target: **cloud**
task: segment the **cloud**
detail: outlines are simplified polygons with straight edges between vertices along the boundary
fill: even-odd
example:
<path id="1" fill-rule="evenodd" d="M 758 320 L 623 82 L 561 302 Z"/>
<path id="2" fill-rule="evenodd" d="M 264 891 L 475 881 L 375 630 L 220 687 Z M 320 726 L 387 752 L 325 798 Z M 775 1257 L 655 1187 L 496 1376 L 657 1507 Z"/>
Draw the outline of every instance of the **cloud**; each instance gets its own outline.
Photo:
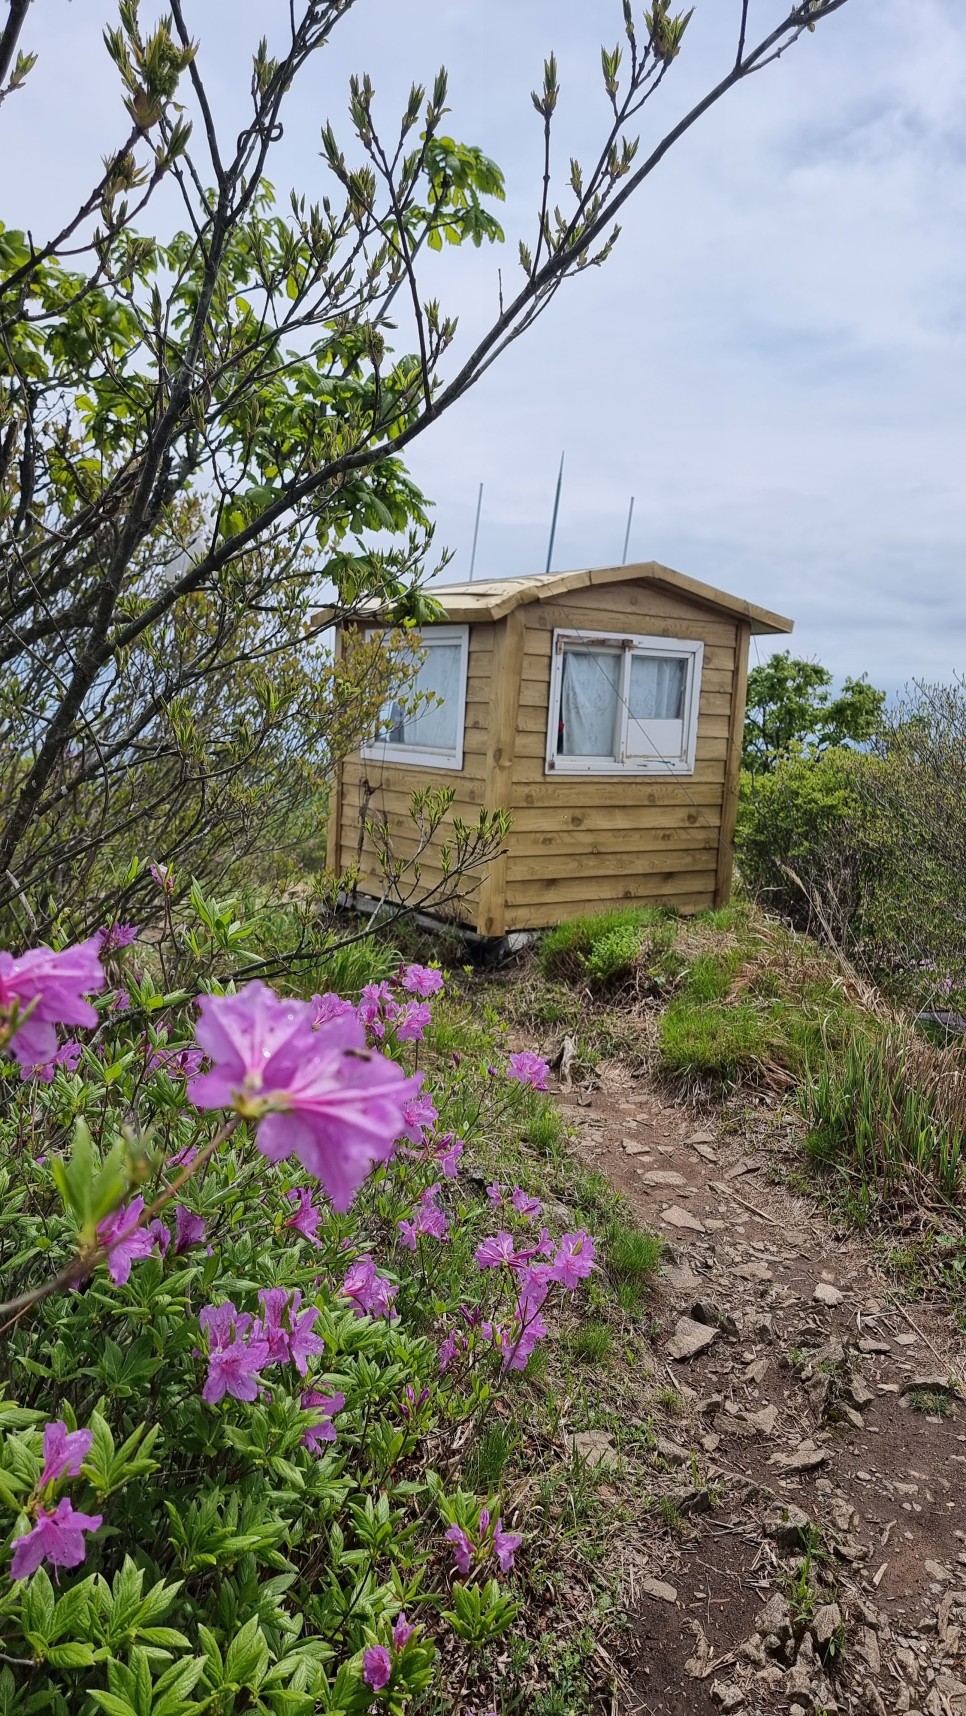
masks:
<path id="1" fill-rule="evenodd" d="M 567 285 L 538 326 L 411 451 L 412 470 L 436 505 L 439 543 L 456 550 L 449 576 L 467 575 L 478 484 L 485 486 L 477 575 L 542 569 L 560 450 L 568 455 L 554 565 L 610 564 L 620 556 L 629 497 L 636 496 L 631 557 L 655 557 L 793 615 L 795 649 L 894 687 L 914 675 L 949 677 L 963 659 L 966 423 L 966 12 L 952 0 L 850 2 L 841 12 L 707 115 L 673 150 L 625 211 L 622 238 L 607 265 Z M 425 290 L 459 312 L 461 352 L 495 312 L 500 266 L 506 291 L 513 287 L 516 237 L 532 235 L 540 172 L 540 125 L 528 101 L 547 49 L 557 48 L 562 78 L 557 166 L 562 184 L 570 152 L 589 157 L 605 118 L 597 48 L 622 34 L 618 0 L 489 0 L 486 8 L 463 0 L 359 0 L 292 97 L 273 181 L 319 192 L 318 127 L 331 114 L 343 134 L 348 72 L 370 69 L 383 112 L 398 111 L 411 81 L 449 65 L 453 134 L 481 143 L 507 171 L 507 250 L 444 254 L 427 274 Z M 119 108 L 91 8 L 61 1 L 30 12 L 27 43 L 43 56 L 28 91 L 3 108 L 9 158 L 32 163 L 5 184 L 3 217 L 45 231 L 68 210 L 117 136 Z M 228 133 L 245 108 L 249 51 L 265 25 L 260 0 L 188 0 L 217 107 Z M 642 153 L 728 65 L 736 7 L 725 0 L 699 0 L 683 53 L 642 122 Z M 751 9 L 765 23 L 784 9 L 770 0 Z"/>

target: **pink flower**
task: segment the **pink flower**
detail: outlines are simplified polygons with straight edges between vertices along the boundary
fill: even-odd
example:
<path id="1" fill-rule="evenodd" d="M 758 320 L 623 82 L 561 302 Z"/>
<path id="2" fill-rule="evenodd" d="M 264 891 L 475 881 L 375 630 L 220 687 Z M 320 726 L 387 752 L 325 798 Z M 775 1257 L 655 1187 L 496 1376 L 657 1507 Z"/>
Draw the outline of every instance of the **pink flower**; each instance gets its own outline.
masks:
<path id="1" fill-rule="evenodd" d="M 15 1008 L 20 1016 L 30 1007 L 29 1017 L 22 1021 L 5 1047 L 23 1065 L 34 1066 L 49 1062 L 57 1052 L 56 1023 L 86 1027 L 97 1023 L 97 1011 L 85 996 L 102 990 L 105 980 L 100 958 L 100 935 L 96 935 L 84 942 L 56 953 L 44 946 L 29 950 L 16 959 L 7 952 L 0 952 L 0 1018 L 10 1018 Z"/>
<path id="2" fill-rule="evenodd" d="M 462 1140 L 453 1138 L 449 1133 L 437 1146 L 436 1153 L 438 1164 L 445 1178 L 455 1180 L 458 1176 L 458 1165 L 464 1153 L 465 1146 Z"/>
<path id="3" fill-rule="evenodd" d="M 376 1691 L 383 1689 L 389 1682 L 392 1670 L 391 1657 L 385 1646 L 375 1645 L 365 1650 L 363 1657 L 363 1681 Z"/>
<path id="4" fill-rule="evenodd" d="M 286 1288 L 261 1289 L 258 1296 L 263 1315 L 259 1322 L 259 1334 L 268 1344 L 271 1363 L 286 1363 L 290 1355 L 290 1333 L 282 1320 L 289 1308 L 291 1294 Z"/>
<path id="5" fill-rule="evenodd" d="M 68 1073 L 74 1073 L 82 1057 L 83 1045 L 72 1037 L 64 1042 L 48 1062 L 30 1067 L 21 1066 L 20 1076 L 21 1082 L 32 1078 L 48 1083 L 53 1081 L 55 1069 L 61 1065 Z"/>
<path id="6" fill-rule="evenodd" d="M 318 1308 L 311 1306 L 302 1311 L 297 1309 L 302 1295 L 296 1290 L 293 1294 L 289 1317 L 291 1328 L 289 1347 L 289 1356 L 301 1375 L 305 1375 L 308 1367 L 307 1362 L 309 1358 L 323 1352 L 325 1348 L 325 1341 L 313 1332 L 313 1325 L 319 1314 Z"/>
<path id="7" fill-rule="evenodd" d="M 42 1489 L 64 1476 L 77 1476 L 92 1444 L 93 1434 L 88 1428 L 70 1432 L 63 1421 L 53 1421 L 46 1425 L 43 1436 L 44 1463 L 38 1487 Z"/>
<path id="8" fill-rule="evenodd" d="M 201 1397 L 209 1404 L 216 1404 L 227 1393 L 240 1400 L 251 1402 L 256 1399 L 258 1391 L 257 1376 L 271 1361 L 270 1343 L 260 1335 L 248 1314 L 239 1315 L 231 1301 L 219 1305 L 204 1307 L 198 1321 L 209 1338 L 209 1370 Z"/>
<path id="9" fill-rule="evenodd" d="M 171 1243 L 171 1234 L 166 1224 L 159 1218 L 155 1218 L 147 1226 L 145 1230 L 153 1244 L 157 1244 L 160 1255 L 163 1259 L 166 1255 Z"/>
<path id="10" fill-rule="evenodd" d="M 501 1571 L 505 1574 L 511 1570 L 515 1555 L 522 1543 L 522 1535 L 515 1533 L 504 1531 L 502 1527 L 502 1518 L 497 1518 L 493 1539 L 493 1551 L 499 1564 Z"/>
<path id="11" fill-rule="evenodd" d="M 513 1236 L 502 1229 L 497 1235 L 488 1237 L 474 1252 L 475 1259 L 480 1269 L 499 1267 L 512 1264 L 514 1257 L 514 1245 Z"/>
<path id="12" fill-rule="evenodd" d="M 109 1272 L 115 1285 L 125 1285 L 130 1277 L 132 1264 L 150 1255 L 155 1242 L 150 1233 L 137 1225 L 144 1210 L 144 1198 L 139 1195 L 126 1206 L 121 1206 L 97 1225 L 97 1238 L 107 1250 Z"/>
<path id="13" fill-rule="evenodd" d="M 175 1253 L 183 1252 L 193 1245 L 203 1243 L 206 1237 L 206 1224 L 203 1218 L 189 1211 L 185 1206 L 178 1204 L 175 1208 Z"/>
<path id="14" fill-rule="evenodd" d="M 520 1186 L 515 1185 L 512 1192 L 510 1201 L 521 1216 L 528 1221 L 541 1214 L 542 1207 L 541 1202 L 537 1199 L 528 1196 Z"/>
<path id="15" fill-rule="evenodd" d="M 398 1291 L 398 1286 L 379 1274 L 371 1255 L 365 1254 L 355 1260 L 345 1275 L 342 1287 L 342 1292 L 354 1302 L 357 1315 L 383 1316 L 390 1318 L 394 1315 L 392 1303 Z"/>
<path id="16" fill-rule="evenodd" d="M 118 989 L 113 995 L 109 1003 L 110 1010 L 114 1012 L 121 1012 L 129 1010 L 131 1005 L 130 994 L 126 990 Z"/>
<path id="17" fill-rule="evenodd" d="M 503 1343 L 504 1353 L 502 1366 L 504 1370 L 524 1370 L 538 1342 L 548 1337 L 549 1331 L 541 1315 L 537 1314 L 530 1317 L 516 1335 Z"/>
<path id="18" fill-rule="evenodd" d="M 449 1224 L 445 1211 L 438 1207 L 437 1200 L 441 1184 L 437 1182 L 423 1190 L 419 1197 L 413 1221 L 400 1220 L 397 1224 L 402 1236 L 403 1245 L 415 1251 L 418 1235 L 424 1235 L 441 1240 L 448 1239 Z"/>
<path id="19" fill-rule="evenodd" d="M 503 1200 L 503 1193 L 499 1184 L 495 1182 L 486 1188 L 486 1195 L 491 1204 L 497 1207 L 502 1206 Z"/>
<path id="20" fill-rule="evenodd" d="M 530 1086 L 539 1091 L 546 1091 L 549 1066 L 544 1059 L 528 1051 L 510 1054 L 507 1078 Z"/>
<path id="21" fill-rule="evenodd" d="M 414 1003 L 407 1004 L 396 1025 L 396 1035 L 400 1041 L 412 1040 L 421 1041 L 431 1021 L 431 1010 L 427 1003 Z"/>
<path id="22" fill-rule="evenodd" d="M 378 984 L 369 984 L 363 987 L 356 1012 L 360 1023 L 378 1039 L 385 1037 L 385 1023 L 394 1023 L 399 1013 L 399 1008 L 393 997 L 393 991 L 387 983 L 382 982 Z"/>
<path id="23" fill-rule="evenodd" d="M 441 1375 L 445 1373 L 458 1353 L 464 1349 L 466 1345 L 465 1337 L 452 1330 L 444 1339 L 438 1348 L 438 1368 Z"/>
<path id="24" fill-rule="evenodd" d="M 47 1559 L 54 1567 L 72 1568 L 81 1564 L 87 1554 L 83 1533 L 98 1530 L 102 1523 L 103 1515 L 88 1515 L 75 1510 L 69 1498 L 63 1496 L 53 1512 L 40 1508 L 36 1509 L 36 1522 L 29 1532 L 12 1542 L 11 1578 L 15 1581 L 27 1578 Z"/>
<path id="25" fill-rule="evenodd" d="M 401 987 L 410 993 L 426 999 L 439 992 L 444 987 L 444 978 L 440 971 L 417 964 L 411 964 L 403 973 L 401 979 Z"/>
<path id="26" fill-rule="evenodd" d="M 101 942 L 100 950 L 102 955 L 107 955 L 118 951 L 134 943 L 139 933 L 138 927 L 131 924 L 115 922 L 99 931 Z"/>
<path id="27" fill-rule="evenodd" d="M 264 984 L 254 981 L 234 996 L 201 996 L 197 1041 L 214 1062 L 213 1070 L 194 1079 L 188 1089 L 192 1102 L 200 1109 L 230 1107 L 258 1122 L 257 1145 L 272 1162 L 293 1154 L 321 1181 L 336 1210 L 345 1210 L 375 1163 L 386 1160 L 403 1130 L 405 1105 L 419 1090 L 420 1077 L 407 1077 L 395 1062 L 366 1050 L 361 1024 L 349 1015 L 333 1019 L 316 1031 L 312 1029 L 310 1005 L 301 1001 L 282 1001 Z"/>
<path id="28" fill-rule="evenodd" d="M 199 1073 L 205 1058 L 201 1050 L 185 1046 L 179 1049 L 158 1048 L 150 1057 L 147 1067 L 149 1072 L 159 1069 L 166 1071 L 171 1077 L 193 1078 Z"/>
<path id="29" fill-rule="evenodd" d="M 470 1572 L 473 1554 L 473 1546 L 465 1531 L 455 1523 L 446 1531 L 444 1540 L 453 1545 L 453 1552 L 455 1568 L 460 1575 L 465 1576 Z"/>
<path id="30" fill-rule="evenodd" d="M 302 1393 L 300 1402 L 303 1410 L 315 1409 L 318 1413 L 316 1420 L 305 1429 L 300 1442 L 316 1454 L 321 1454 L 323 1445 L 334 1443 L 337 1439 L 337 1432 L 332 1420 L 336 1414 L 343 1410 L 345 1403 L 344 1394 L 337 1392 L 328 1396 L 309 1388 Z"/>
<path id="31" fill-rule="evenodd" d="M 415 1094 L 404 1102 L 402 1113 L 403 1124 L 399 1133 L 415 1145 L 422 1144 L 425 1134 L 435 1123 L 438 1118 L 438 1112 L 430 1096 L 424 1092 L 420 1094 Z"/>
<path id="32" fill-rule="evenodd" d="M 415 1631 L 415 1626 L 407 1623 L 404 1610 L 399 1615 L 392 1629 L 392 1646 L 397 1652 L 403 1650 Z"/>
<path id="33" fill-rule="evenodd" d="M 169 894 L 174 892 L 174 878 L 173 873 L 167 865 L 159 863 L 150 863 L 149 872 L 155 883 L 162 892 Z"/>
<path id="34" fill-rule="evenodd" d="M 313 1028 L 317 1028 L 335 1018 L 346 1016 L 355 1016 L 356 1009 L 352 1002 L 344 999 L 336 994 L 329 992 L 322 995 L 313 995 L 311 999 Z"/>
<path id="35" fill-rule="evenodd" d="M 321 1244 L 317 1237 L 317 1232 L 321 1219 L 321 1213 L 313 1203 L 310 1189 L 306 1188 L 289 1189 L 285 1194 L 287 1200 L 297 1202 L 298 1208 L 294 1214 L 285 1221 L 283 1225 L 296 1230 L 311 1242 L 317 1245 Z"/>
<path id="36" fill-rule="evenodd" d="M 593 1240 L 583 1229 L 573 1233 L 564 1234 L 560 1239 L 550 1270 L 551 1279 L 558 1281 L 567 1291 L 574 1291 L 579 1280 L 588 1277 L 595 1265 L 596 1248 Z"/>

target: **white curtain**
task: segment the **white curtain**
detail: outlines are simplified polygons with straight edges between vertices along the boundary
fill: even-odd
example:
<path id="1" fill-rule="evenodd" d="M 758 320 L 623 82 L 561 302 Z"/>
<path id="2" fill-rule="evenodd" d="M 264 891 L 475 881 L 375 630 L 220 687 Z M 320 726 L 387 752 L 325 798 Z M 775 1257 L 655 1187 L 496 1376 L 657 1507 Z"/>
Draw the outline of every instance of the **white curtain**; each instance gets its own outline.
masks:
<path id="1" fill-rule="evenodd" d="M 665 657 L 636 655 L 632 658 L 629 697 L 629 712 L 631 719 L 636 721 L 667 720 L 675 721 L 683 719 L 686 681 L 686 662 L 680 657 Z"/>
<path id="2" fill-rule="evenodd" d="M 414 680 L 407 685 L 404 693 L 407 704 L 418 696 L 432 693 L 443 701 L 420 705 L 414 712 L 403 712 L 397 703 L 394 707 L 394 719 L 387 737 L 390 742 L 439 751 L 453 751 L 457 744 L 462 650 L 460 644 L 433 644 L 424 639 L 425 657 Z"/>
<path id="3" fill-rule="evenodd" d="M 569 650 L 564 651 L 560 711 L 562 730 L 558 744 L 559 753 L 567 756 L 612 757 L 616 755 L 621 657 L 617 651 Z"/>

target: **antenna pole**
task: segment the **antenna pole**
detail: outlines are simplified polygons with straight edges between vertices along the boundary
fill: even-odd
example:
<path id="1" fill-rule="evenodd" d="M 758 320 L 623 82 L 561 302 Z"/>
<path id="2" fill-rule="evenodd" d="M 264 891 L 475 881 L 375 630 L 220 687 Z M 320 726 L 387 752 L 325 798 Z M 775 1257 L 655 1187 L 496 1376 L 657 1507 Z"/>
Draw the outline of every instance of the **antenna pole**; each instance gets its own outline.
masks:
<path id="1" fill-rule="evenodd" d="M 479 488 L 473 537 L 469 578 L 472 582 L 474 572 L 483 494 L 484 485 L 481 481 Z"/>
<path id="2" fill-rule="evenodd" d="M 621 564 L 626 564 L 633 516 L 635 497 L 631 496 L 624 541 L 622 560 Z"/>
<path id="3" fill-rule="evenodd" d="M 561 492 L 564 463 L 564 456 L 562 452 L 556 487 L 552 516 L 546 564 L 546 572 L 550 573 L 551 567 Z"/>

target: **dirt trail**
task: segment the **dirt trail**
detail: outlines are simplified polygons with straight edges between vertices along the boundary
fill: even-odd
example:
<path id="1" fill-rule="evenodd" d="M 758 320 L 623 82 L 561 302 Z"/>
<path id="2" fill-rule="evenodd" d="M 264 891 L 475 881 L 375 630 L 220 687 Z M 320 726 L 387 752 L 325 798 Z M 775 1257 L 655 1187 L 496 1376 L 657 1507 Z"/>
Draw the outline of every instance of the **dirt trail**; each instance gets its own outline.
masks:
<path id="1" fill-rule="evenodd" d="M 966 1716 L 966 1406 L 949 1377 L 966 1375 L 966 1354 L 952 1324 L 927 1306 L 903 1314 L 860 1239 L 836 1236 L 819 1209 L 774 1183 L 752 1145 L 720 1136 L 716 1122 L 669 1103 L 652 1084 L 616 1066 L 605 1068 L 589 1107 L 562 1092 L 583 1159 L 604 1171 L 672 1250 L 656 1299 L 655 1391 L 664 1384 L 684 1396 L 684 1411 L 667 1419 L 648 1484 L 688 1525 L 674 1534 L 661 1529 L 626 1548 L 626 1582 L 636 1623 L 635 1647 L 622 1662 L 622 1710 L 642 1716 L 862 1712 L 873 1715 Z M 822 1532 L 811 1596 L 792 1587 L 809 1524 Z M 938 1389 L 949 1406 L 942 1417 L 912 1409 L 910 1393 L 916 1385 Z"/>

